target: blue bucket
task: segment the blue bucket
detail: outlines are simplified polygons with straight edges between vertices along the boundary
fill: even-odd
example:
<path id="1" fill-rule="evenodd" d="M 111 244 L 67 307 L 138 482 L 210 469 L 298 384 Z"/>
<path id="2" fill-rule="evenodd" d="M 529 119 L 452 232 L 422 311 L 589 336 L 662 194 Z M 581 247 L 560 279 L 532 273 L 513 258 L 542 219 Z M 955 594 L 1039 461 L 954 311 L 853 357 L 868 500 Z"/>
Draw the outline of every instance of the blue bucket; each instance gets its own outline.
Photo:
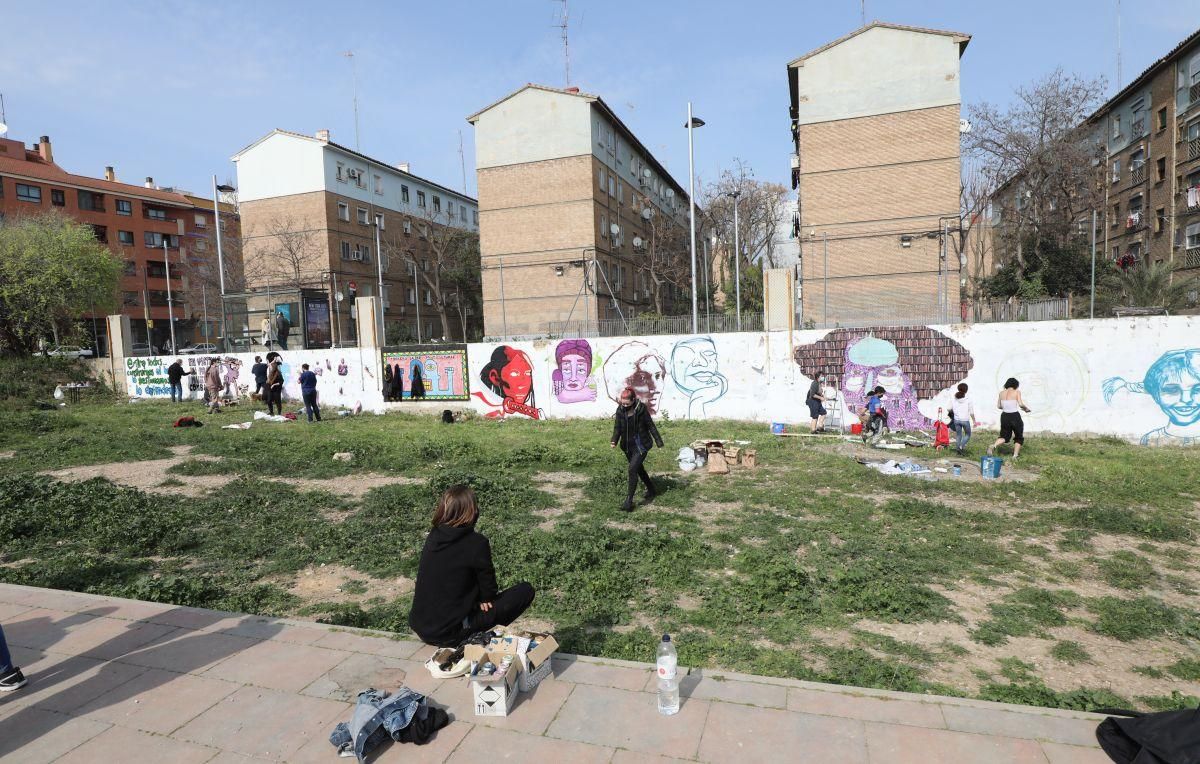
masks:
<path id="1" fill-rule="evenodd" d="M 982 456 L 980 462 L 981 475 L 984 479 L 997 479 L 1000 475 L 1002 462 L 1001 458 L 993 456 Z"/>
<path id="2" fill-rule="evenodd" d="M 771 430 L 772 434 L 783 434 L 785 430 L 785 423 L 775 422 L 771 424 Z"/>

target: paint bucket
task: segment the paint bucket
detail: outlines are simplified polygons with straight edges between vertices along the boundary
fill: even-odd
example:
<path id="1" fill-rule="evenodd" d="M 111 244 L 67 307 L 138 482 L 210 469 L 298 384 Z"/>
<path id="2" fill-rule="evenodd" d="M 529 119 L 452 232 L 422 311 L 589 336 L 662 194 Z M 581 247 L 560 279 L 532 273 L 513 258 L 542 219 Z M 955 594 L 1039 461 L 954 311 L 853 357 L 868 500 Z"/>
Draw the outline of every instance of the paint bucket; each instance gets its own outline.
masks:
<path id="1" fill-rule="evenodd" d="M 772 434 L 783 434 L 785 429 L 785 424 L 780 422 L 775 422 L 771 424 L 771 430 Z"/>
<path id="2" fill-rule="evenodd" d="M 861 435 L 864 426 L 860 423 L 854 423 L 850 425 L 850 433 L 853 435 Z"/>
<path id="3" fill-rule="evenodd" d="M 980 462 L 981 475 L 984 479 L 996 479 L 1000 476 L 1002 461 L 999 457 L 989 456 L 982 456 Z"/>

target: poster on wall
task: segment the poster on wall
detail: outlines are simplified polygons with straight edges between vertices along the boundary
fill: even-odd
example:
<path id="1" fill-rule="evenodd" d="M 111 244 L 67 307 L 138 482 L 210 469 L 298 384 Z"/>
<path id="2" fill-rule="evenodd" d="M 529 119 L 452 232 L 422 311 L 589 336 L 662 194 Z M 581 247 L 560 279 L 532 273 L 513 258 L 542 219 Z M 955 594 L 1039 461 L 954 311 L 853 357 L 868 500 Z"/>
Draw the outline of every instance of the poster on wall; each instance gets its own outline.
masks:
<path id="1" fill-rule="evenodd" d="M 170 397 L 170 390 L 167 369 L 171 362 L 167 359 L 158 357 L 132 357 L 125 359 L 127 389 L 131 397 Z"/>
<path id="2" fill-rule="evenodd" d="M 305 347 L 309 349 L 323 349 L 332 347 L 331 316 L 328 298 L 305 298 L 304 304 L 305 312 Z"/>
<path id="3" fill-rule="evenodd" d="M 467 352 L 465 348 L 451 349 L 438 348 L 426 350 L 406 350 L 385 353 L 383 357 L 384 369 L 384 399 L 397 401 L 411 398 L 412 384 L 418 373 L 423 384 L 425 400 L 469 400 L 469 384 L 467 378 Z"/>

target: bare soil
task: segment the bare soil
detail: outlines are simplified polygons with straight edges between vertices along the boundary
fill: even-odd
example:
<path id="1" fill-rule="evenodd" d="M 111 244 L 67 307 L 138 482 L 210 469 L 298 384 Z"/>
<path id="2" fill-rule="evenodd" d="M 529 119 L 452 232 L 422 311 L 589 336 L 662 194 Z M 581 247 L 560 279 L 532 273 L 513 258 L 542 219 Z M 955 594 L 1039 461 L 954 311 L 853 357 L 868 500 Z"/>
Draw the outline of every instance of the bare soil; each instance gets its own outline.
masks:
<path id="1" fill-rule="evenodd" d="M 533 477 L 533 481 L 539 489 L 551 494 L 560 500 L 554 507 L 534 510 L 534 514 L 544 519 L 536 527 L 550 532 L 556 526 L 558 517 L 573 511 L 584 498 L 582 486 L 587 479 L 584 475 L 567 471 L 537 473 Z"/>
<path id="2" fill-rule="evenodd" d="M 351 603 L 364 603 L 376 599 L 390 601 L 413 590 L 414 580 L 404 577 L 389 579 L 378 579 L 350 568 L 338 565 L 321 565 L 307 568 L 296 573 L 294 580 L 288 587 L 290 593 L 300 598 L 304 605 L 326 602 Z M 347 587 L 352 581 L 356 584 Z"/>

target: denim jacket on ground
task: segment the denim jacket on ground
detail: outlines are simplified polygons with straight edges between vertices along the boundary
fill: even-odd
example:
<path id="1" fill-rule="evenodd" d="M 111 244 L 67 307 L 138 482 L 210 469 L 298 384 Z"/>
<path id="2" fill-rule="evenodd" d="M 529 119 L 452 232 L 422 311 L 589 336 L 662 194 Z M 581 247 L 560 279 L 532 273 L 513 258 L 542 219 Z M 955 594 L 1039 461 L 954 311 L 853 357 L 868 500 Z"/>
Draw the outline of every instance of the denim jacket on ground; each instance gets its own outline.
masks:
<path id="1" fill-rule="evenodd" d="M 394 695 L 373 688 L 360 692 L 350 723 L 339 723 L 330 737 L 330 743 L 337 748 L 340 755 L 348 755 L 351 750 L 359 762 L 364 762 L 367 754 L 388 736 L 398 740 L 398 733 L 404 729 L 416 718 L 423 718 L 428 712 L 427 702 L 424 696 L 401 685 Z"/>

